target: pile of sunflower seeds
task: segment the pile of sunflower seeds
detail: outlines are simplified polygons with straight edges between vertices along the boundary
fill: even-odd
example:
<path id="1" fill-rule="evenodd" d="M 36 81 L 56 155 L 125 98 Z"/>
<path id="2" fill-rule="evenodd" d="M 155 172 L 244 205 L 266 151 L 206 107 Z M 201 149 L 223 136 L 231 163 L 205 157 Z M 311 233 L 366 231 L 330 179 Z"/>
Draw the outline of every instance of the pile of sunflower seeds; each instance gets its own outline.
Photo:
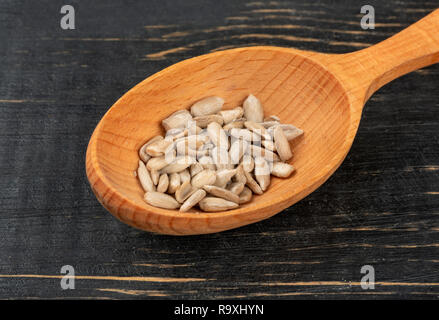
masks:
<path id="1" fill-rule="evenodd" d="M 251 201 L 253 194 L 262 194 L 270 185 L 271 175 L 287 179 L 296 168 L 286 162 L 293 157 L 289 142 L 304 132 L 290 124 L 282 124 L 277 116 L 264 117 L 264 111 L 261 103 L 254 95 L 249 95 L 241 106 L 223 111 L 224 99 L 214 96 L 197 101 L 189 110 L 179 110 L 162 121 L 162 125 L 166 131 L 166 136 L 156 136 L 144 144 L 139 151 L 139 166 L 136 174 L 145 192 L 144 198 L 147 203 L 153 206 L 168 209 L 178 209 L 184 213 L 195 206 L 206 212 L 222 211 L 236 208 L 240 205 Z"/>

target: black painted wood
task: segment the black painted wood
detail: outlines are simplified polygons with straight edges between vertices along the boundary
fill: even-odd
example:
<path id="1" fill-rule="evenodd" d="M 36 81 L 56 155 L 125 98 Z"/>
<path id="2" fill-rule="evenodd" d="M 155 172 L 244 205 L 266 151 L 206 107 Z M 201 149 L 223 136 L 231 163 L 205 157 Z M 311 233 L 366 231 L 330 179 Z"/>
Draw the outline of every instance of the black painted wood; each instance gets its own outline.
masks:
<path id="1" fill-rule="evenodd" d="M 102 115 L 123 93 L 148 76 L 180 60 L 224 48 L 252 45 L 273 45 L 336 53 L 349 52 L 383 40 L 439 7 L 439 1 L 368 1 L 376 10 L 376 30 L 361 30 L 360 25 L 362 1 L 236 1 L 167 0 L 137 1 L 69 1 L 76 9 L 76 30 L 62 30 L 59 25 L 62 1 L 1 0 L 0 8 L 0 298 L 190 298 L 267 298 L 282 299 L 305 298 L 439 298 L 439 66 L 433 66 L 405 76 L 382 88 L 367 104 L 356 140 L 345 162 L 329 181 L 303 201 L 267 221 L 223 233 L 189 237 L 174 237 L 155 235 L 133 229 L 117 221 L 101 207 L 90 190 L 85 174 L 84 162 L 88 139 Z M 59 276 L 62 265 L 74 265 L 77 277 L 75 290 L 61 290 Z M 361 267 L 367 264 L 375 267 L 377 284 L 375 290 L 364 291 L 359 284 Z"/>

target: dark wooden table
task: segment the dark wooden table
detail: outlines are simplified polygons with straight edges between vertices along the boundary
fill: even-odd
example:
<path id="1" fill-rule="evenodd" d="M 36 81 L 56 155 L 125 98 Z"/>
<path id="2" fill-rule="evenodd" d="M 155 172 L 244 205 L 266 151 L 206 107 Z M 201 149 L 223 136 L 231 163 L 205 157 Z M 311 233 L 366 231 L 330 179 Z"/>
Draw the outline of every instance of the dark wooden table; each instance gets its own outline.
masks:
<path id="1" fill-rule="evenodd" d="M 87 143 L 99 119 L 122 94 L 140 81 L 167 66 L 187 58 L 222 49 L 252 45 L 272 45 L 336 53 L 357 50 L 385 39 L 439 7 L 439 1 L 367 1 L 376 8 L 376 30 L 363 30 L 360 26 L 362 1 L 250 1 L 153 0 L 149 1 L 37 1 L 0 0 L 0 298 L 46 298 L 161 299 L 266 298 L 279 299 L 312 298 L 348 299 L 357 298 L 439 298 L 439 66 L 433 66 L 407 75 L 382 88 L 366 105 L 357 138 L 346 160 L 326 184 L 294 206 L 266 221 L 220 234 L 186 237 L 154 235 L 131 228 L 119 222 L 102 208 L 88 186 L 84 165 Z M 70 3 L 76 10 L 76 30 L 60 29 L 60 7 Z M 62 290 L 60 286 L 61 268 L 66 264 L 75 267 L 75 290 Z M 375 267 L 375 290 L 363 290 L 360 284 L 364 264 Z"/>

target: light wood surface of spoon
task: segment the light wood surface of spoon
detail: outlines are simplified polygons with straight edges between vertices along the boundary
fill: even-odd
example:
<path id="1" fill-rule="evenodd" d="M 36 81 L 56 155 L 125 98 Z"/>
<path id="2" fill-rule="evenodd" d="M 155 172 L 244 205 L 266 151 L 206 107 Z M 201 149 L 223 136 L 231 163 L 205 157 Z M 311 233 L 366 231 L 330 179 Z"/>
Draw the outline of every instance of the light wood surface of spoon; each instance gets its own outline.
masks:
<path id="1" fill-rule="evenodd" d="M 212 233 L 247 225 L 270 217 L 302 199 L 323 184 L 341 164 L 351 147 L 359 125 L 364 104 L 375 91 L 392 80 L 414 70 L 439 62 L 439 9 L 392 37 L 376 45 L 356 52 L 344 54 L 325 54 L 285 48 L 264 46 L 240 48 L 212 53 L 186 60 L 171 66 L 149 77 L 129 91 L 116 102 L 100 121 L 89 142 L 86 158 L 87 175 L 93 191 L 100 203 L 118 219 L 136 228 L 163 234 L 183 235 Z M 282 123 L 291 123 L 304 130 L 305 134 L 292 142 L 295 157 L 288 162 L 296 167 L 296 173 L 287 179 L 273 178 L 270 187 L 263 195 L 253 197 L 251 202 L 233 210 L 215 213 L 204 213 L 194 208 L 185 213 L 153 207 L 143 201 L 144 191 L 133 173 L 137 168 L 139 148 L 151 137 L 164 133 L 160 121 L 176 111 L 189 108 L 196 100 L 213 95 L 220 96 L 226 100 L 224 110 L 240 105 L 250 92 L 263 102 L 266 117 L 273 114 L 280 117 Z"/>

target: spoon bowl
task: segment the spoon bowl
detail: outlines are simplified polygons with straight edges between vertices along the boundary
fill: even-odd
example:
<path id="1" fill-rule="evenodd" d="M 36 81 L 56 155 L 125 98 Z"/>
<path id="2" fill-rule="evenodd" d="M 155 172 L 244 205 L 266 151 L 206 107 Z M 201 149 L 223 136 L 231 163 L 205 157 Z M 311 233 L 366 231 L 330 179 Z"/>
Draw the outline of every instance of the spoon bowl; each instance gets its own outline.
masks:
<path id="1" fill-rule="evenodd" d="M 105 115 L 96 128 L 89 143 L 86 159 L 87 175 L 93 191 L 103 206 L 121 221 L 140 229 L 165 234 L 182 235 L 212 233 L 239 227 L 268 218 L 299 201 L 325 182 L 344 160 L 353 142 L 361 117 L 362 108 L 369 97 L 384 84 L 406 73 L 439 61 L 439 11 L 436 11 L 397 35 L 377 45 L 353 53 L 343 54 L 328 54 L 265 46 L 240 48 L 217 52 L 182 61 L 157 73 L 143 81 L 120 98 Z M 143 199 L 144 192 L 134 173 L 137 167 L 139 148 L 149 139 L 159 134 L 164 135 L 161 121 L 175 111 L 190 108 L 194 101 L 213 95 L 222 97 L 225 101 L 224 110 L 241 105 L 250 92 L 258 97 L 264 106 L 265 116 L 278 115 L 283 123 L 291 123 L 304 130 L 305 134 L 291 142 L 295 157 L 289 162 L 296 167 L 296 172 L 288 179 L 273 178 L 269 189 L 263 195 L 254 195 L 252 201 L 236 209 L 222 212 L 204 213 L 194 208 L 186 213 L 149 206 Z"/>

